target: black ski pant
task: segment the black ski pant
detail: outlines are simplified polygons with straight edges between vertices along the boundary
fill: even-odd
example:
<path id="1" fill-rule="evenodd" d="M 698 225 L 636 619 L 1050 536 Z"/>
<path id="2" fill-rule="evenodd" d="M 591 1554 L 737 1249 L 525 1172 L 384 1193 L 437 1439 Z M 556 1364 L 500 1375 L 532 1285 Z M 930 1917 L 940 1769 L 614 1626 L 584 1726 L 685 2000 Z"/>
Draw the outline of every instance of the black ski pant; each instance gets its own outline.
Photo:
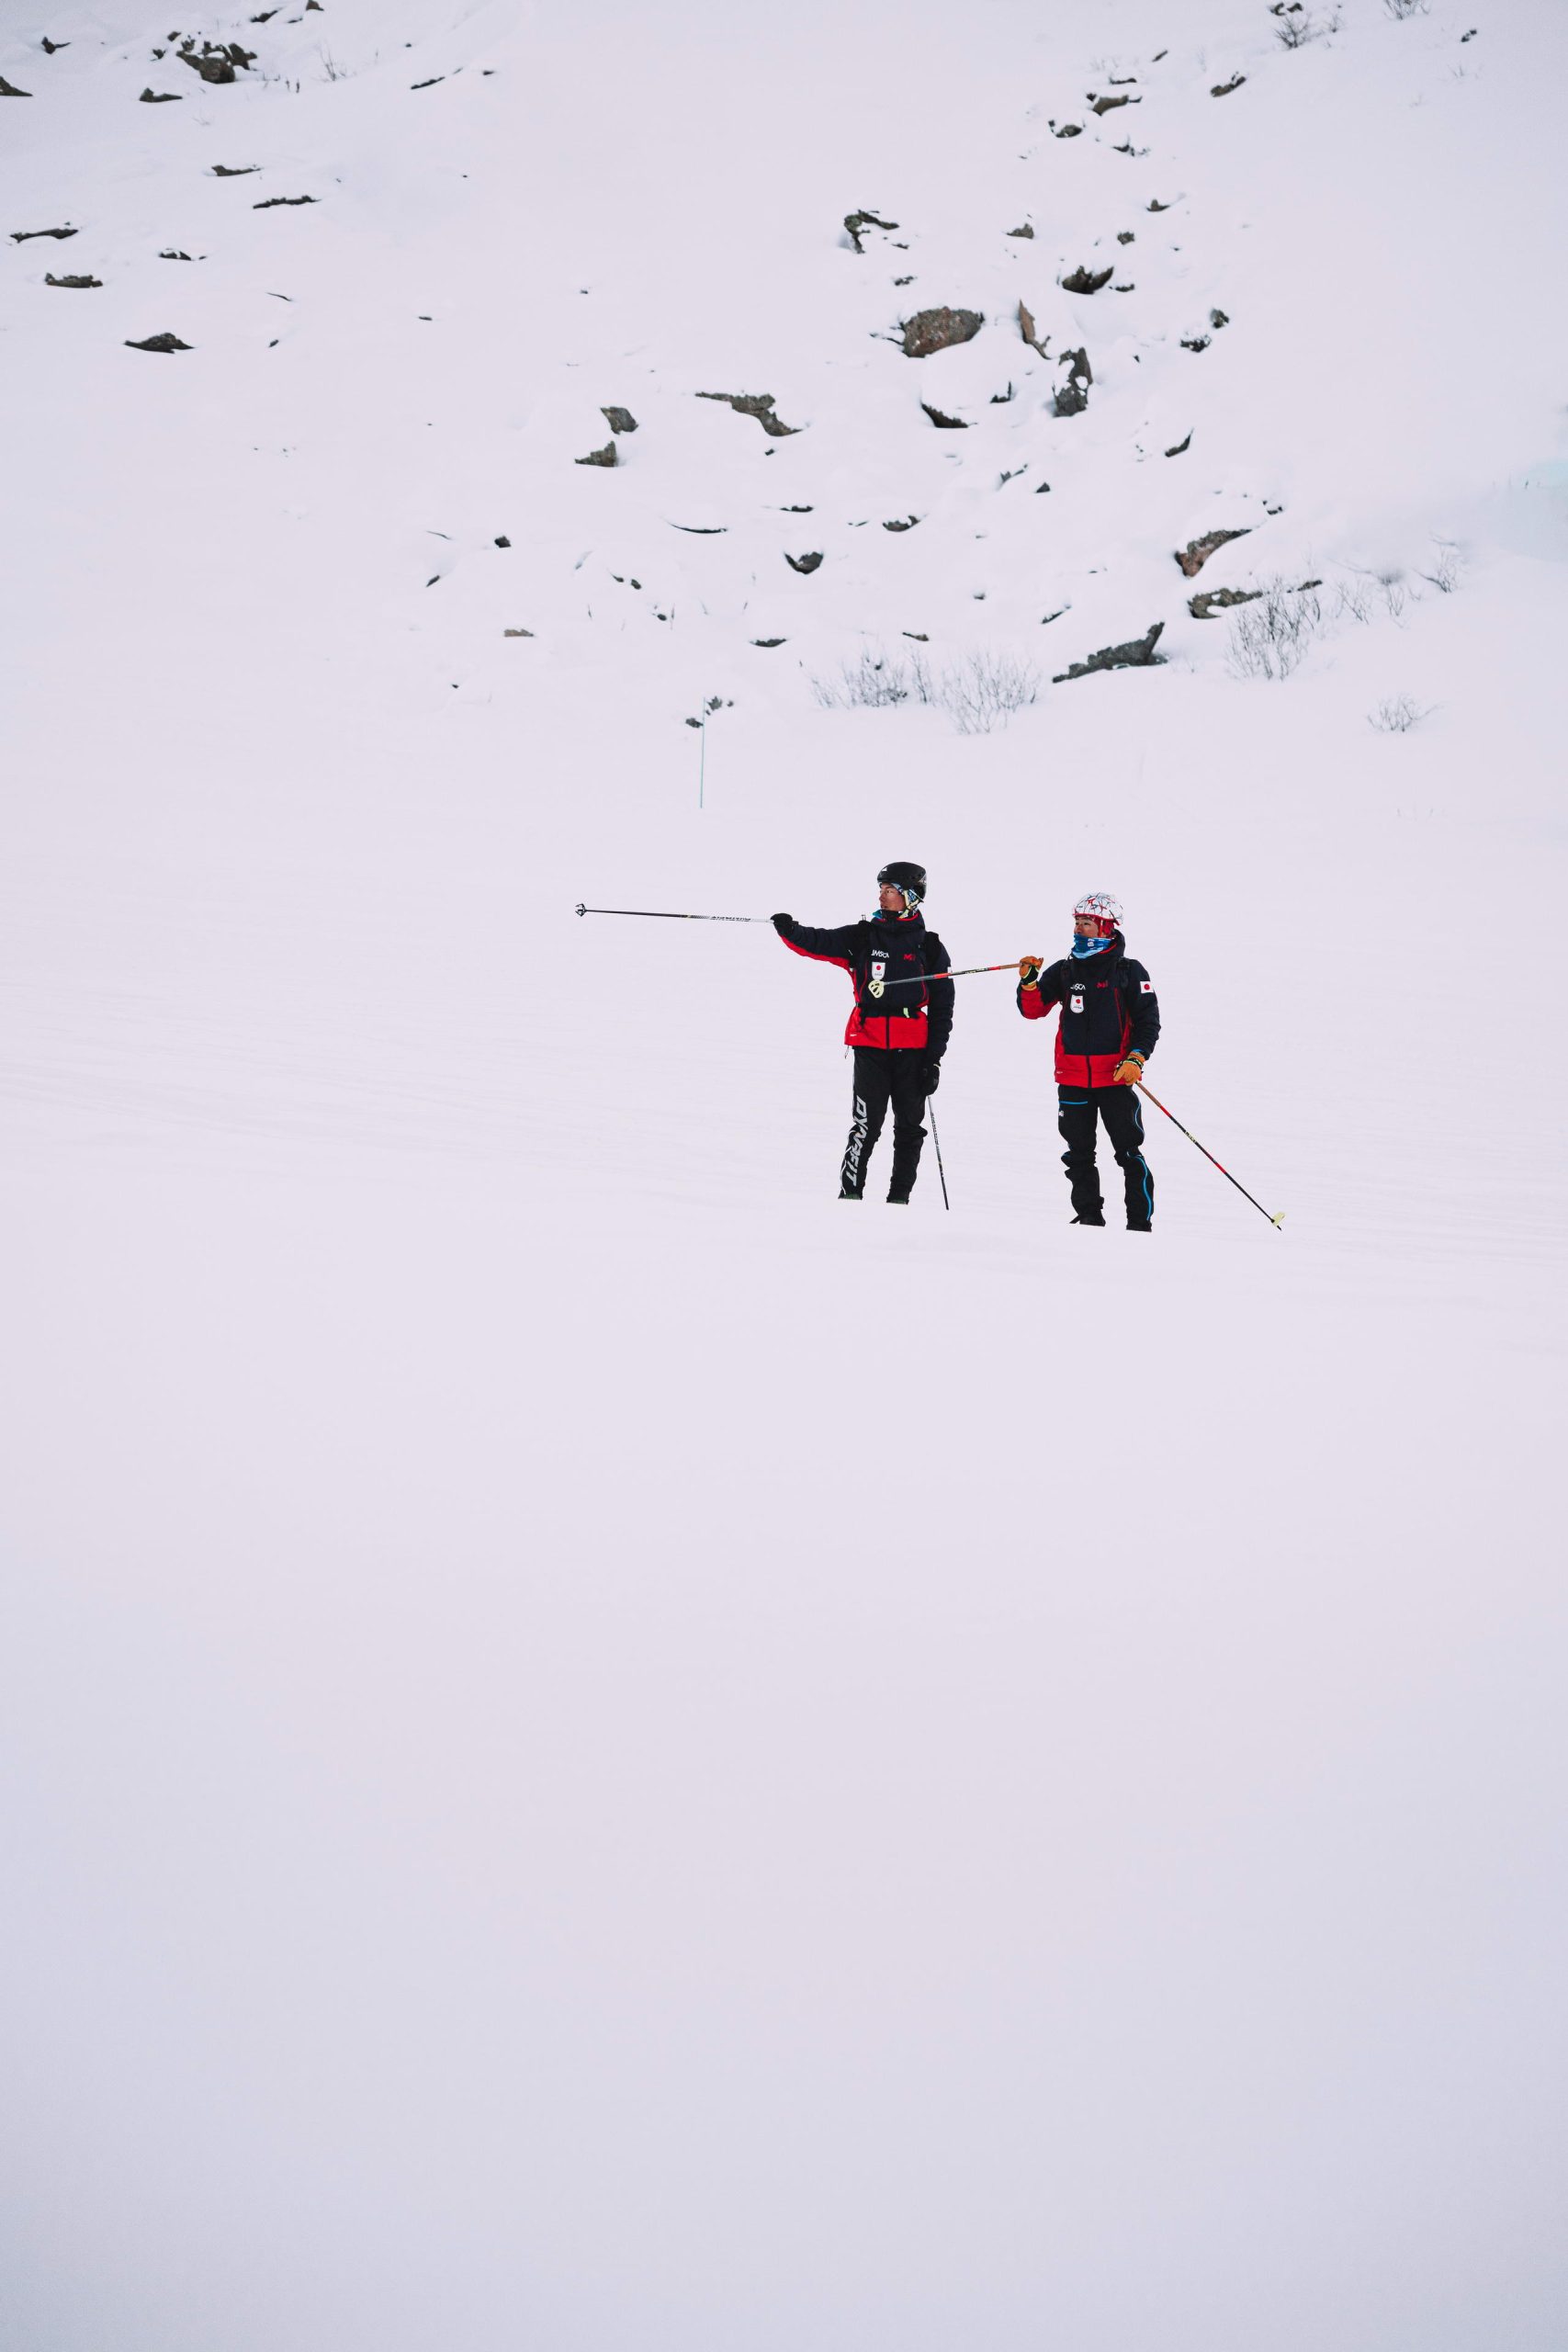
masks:
<path id="1" fill-rule="evenodd" d="M 1153 1223 L 1153 1182 L 1141 1148 L 1145 1137 L 1140 1101 L 1134 1087 L 1115 1084 L 1097 1087 L 1059 1085 L 1058 1090 L 1058 1128 L 1066 1148 L 1062 1159 L 1069 1180 L 1074 1214 L 1081 1224 L 1104 1224 L 1104 1210 L 1095 1155 L 1097 1121 L 1102 1120 L 1124 1179 L 1128 1229 L 1148 1230 Z"/>
<path id="2" fill-rule="evenodd" d="M 841 1166 L 841 1197 L 862 1197 L 871 1153 L 882 1130 L 890 1102 L 894 1112 L 894 1144 L 889 1198 L 908 1198 L 913 1185 L 926 1131 L 921 1122 L 925 1100 L 925 1055 L 916 1048 L 854 1047 L 853 1055 L 853 1118 Z"/>

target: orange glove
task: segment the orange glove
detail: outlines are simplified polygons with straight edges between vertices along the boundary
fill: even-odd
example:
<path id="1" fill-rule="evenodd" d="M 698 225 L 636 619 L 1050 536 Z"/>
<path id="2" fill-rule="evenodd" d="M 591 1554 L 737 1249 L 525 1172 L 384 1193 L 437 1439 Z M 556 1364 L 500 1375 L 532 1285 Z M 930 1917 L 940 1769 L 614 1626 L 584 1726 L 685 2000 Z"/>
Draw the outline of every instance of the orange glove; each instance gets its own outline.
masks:
<path id="1" fill-rule="evenodd" d="M 1128 1085 L 1137 1084 L 1144 1073 L 1145 1060 L 1141 1054 L 1134 1051 L 1127 1056 L 1115 1069 L 1112 1074 L 1114 1083 Z"/>
<path id="2" fill-rule="evenodd" d="M 1037 988 L 1043 967 L 1043 958 L 1033 956 L 1027 956 L 1021 959 L 1018 967 L 1021 983 L 1026 989 Z"/>

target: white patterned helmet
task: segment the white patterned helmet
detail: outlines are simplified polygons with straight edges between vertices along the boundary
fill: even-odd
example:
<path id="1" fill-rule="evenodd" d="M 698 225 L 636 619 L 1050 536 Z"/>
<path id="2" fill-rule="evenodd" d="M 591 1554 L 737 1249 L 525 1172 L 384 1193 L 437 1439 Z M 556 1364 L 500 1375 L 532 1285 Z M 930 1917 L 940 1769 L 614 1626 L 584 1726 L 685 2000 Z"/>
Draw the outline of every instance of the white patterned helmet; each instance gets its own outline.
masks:
<path id="1" fill-rule="evenodd" d="M 1109 939 L 1120 929 L 1123 919 L 1123 910 L 1118 899 L 1108 892 L 1094 892 L 1080 898 L 1074 909 L 1075 920 L 1089 919 L 1096 923 L 1096 935 Z"/>

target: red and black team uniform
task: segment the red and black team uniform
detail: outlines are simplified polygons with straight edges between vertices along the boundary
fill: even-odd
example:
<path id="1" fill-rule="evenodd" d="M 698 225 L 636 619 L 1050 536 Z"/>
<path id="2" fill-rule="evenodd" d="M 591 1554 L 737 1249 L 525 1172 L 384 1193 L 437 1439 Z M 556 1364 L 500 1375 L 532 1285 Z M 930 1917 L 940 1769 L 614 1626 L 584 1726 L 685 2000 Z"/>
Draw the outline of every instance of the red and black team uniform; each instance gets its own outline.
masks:
<path id="1" fill-rule="evenodd" d="M 1124 935 L 1116 928 L 1100 953 L 1065 957 L 1041 969 L 1037 988 L 1020 983 L 1017 1004 L 1024 1018 L 1037 1021 L 1061 1006 L 1055 1052 L 1059 1131 L 1067 1148 L 1063 1154 L 1075 1216 L 1082 1225 L 1104 1224 L 1103 1204 L 1095 1157 L 1096 1124 L 1102 1120 L 1124 1178 L 1127 1223 L 1132 1230 L 1149 1230 L 1153 1208 L 1152 1180 L 1142 1152 L 1145 1135 L 1140 1102 L 1134 1086 L 1115 1082 L 1113 1072 L 1132 1056 L 1141 1065 L 1153 1051 L 1160 1028 L 1157 999 L 1145 966 L 1126 955 Z"/>
<path id="2" fill-rule="evenodd" d="M 895 1141 L 888 1200 L 904 1203 L 910 1194 L 926 1132 L 922 1120 L 925 1099 L 934 1090 L 952 1029 L 954 998 L 948 953 L 917 910 L 901 916 L 880 914 L 836 928 L 812 928 L 775 915 L 774 925 L 787 947 L 807 958 L 832 964 L 851 973 L 855 1001 L 844 1036 L 854 1056 L 853 1120 L 841 1167 L 840 1198 L 862 1198 L 869 1159 L 892 1102 Z"/>

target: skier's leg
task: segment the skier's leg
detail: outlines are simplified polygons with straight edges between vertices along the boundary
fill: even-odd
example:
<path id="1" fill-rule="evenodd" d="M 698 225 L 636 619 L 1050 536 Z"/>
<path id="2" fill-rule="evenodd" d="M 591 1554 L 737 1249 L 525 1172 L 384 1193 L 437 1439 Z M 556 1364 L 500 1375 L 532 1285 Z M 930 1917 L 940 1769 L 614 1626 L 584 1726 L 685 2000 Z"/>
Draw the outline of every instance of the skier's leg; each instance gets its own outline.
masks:
<path id="1" fill-rule="evenodd" d="M 869 1157 L 883 1126 L 889 1098 L 890 1078 L 886 1066 L 894 1057 L 890 1052 L 856 1046 L 853 1056 L 853 1117 L 840 1169 L 840 1198 L 862 1198 Z"/>
<path id="2" fill-rule="evenodd" d="M 1152 1178 L 1142 1151 L 1145 1136 L 1141 1103 L 1134 1087 L 1115 1086 L 1097 1091 L 1100 1100 L 1100 1113 L 1124 1178 L 1127 1225 L 1130 1230 L 1151 1230 L 1154 1200 Z"/>
<path id="3" fill-rule="evenodd" d="M 1092 1094 L 1088 1087 L 1058 1086 L 1058 1130 L 1067 1148 L 1062 1156 L 1069 1182 L 1076 1221 L 1087 1225 L 1104 1225 L 1103 1206 L 1095 1157 L 1096 1110 Z"/>
<path id="4" fill-rule="evenodd" d="M 925 1101 L 924 1080 L 925 1056 L 921 1051 L 906 1048 L 891 1052 L 891 1093 L 894 1114 L 894 1147 L 888 1201 L 894 1204 L 908 1203 L 912 1189 L 926 1133 L 922 1121 Z"/>

